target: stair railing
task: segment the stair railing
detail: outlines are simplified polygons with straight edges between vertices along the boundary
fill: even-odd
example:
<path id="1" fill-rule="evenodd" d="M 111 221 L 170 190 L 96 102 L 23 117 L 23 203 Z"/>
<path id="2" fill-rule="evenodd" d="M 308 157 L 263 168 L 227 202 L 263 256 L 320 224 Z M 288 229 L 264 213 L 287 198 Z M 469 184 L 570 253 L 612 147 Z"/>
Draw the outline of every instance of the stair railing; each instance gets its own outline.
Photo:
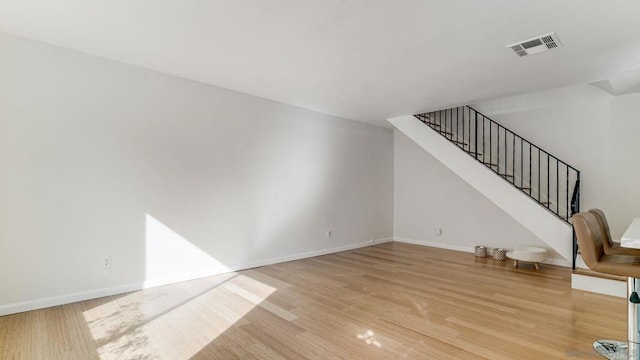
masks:
<path id="1" fill-rule="evenodd" d="M 571 217 L 575 214 L 580 212 L 580 175 L 578 172 L 578 178 L 576 181 L 573 191 L 571 202 Z M 578 248 L 577 237 L 575 232 L 575 228 L 572 227 L 573 250 L 573 254 L 572 265 L 573 270 L 576 270 L 577 266 L 576 263 L 578 252 Z"/>
<path id="2" fill-rule="evenodd" d="M 472 108 L 468 106 L 464 106 L 415 115 L 414 116 L 487 167 L 559 218 L 568 223 L 572 215 L 579 210 L 579 198 L 580 172 L 574 167 Z"/>

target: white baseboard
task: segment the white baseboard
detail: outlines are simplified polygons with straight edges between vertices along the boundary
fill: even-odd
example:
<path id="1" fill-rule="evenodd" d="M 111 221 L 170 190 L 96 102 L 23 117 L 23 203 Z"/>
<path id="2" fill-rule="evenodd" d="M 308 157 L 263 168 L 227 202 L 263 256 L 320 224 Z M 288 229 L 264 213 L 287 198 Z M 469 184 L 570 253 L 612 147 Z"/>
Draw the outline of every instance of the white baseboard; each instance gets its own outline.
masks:
<path id="1" fill-rule="evenodd" d="M 544 263 L 559 266 L 564 267 L 568 267 L 568 268 L 572 267 L 572 265 L 569 261 L 562 259 L 548 259 L 544 261 Z"/>
<path id="2" fill-rule="evenodd" d="M 112 287 L 56 296 L 38 299 L 15 303 L 8 304 L 0 306 L 0 316 L 1 316 L 44 308 L 97 298 L 124 293 L 138 290 L 143 288 L 143 282 L 135 283 Z"/>
<path id="3" fill-rule="evenodd" d="M 400 238 L 396 237 L 393 241 L 405 243 L 425 246 L 438 248 L 464 252 L 471 253 L 475 253 L 475 247 L 473 246 L 453 245 L 455 244 L 442 243 L 424 240 L 419 240 L 404 238 Z"/>
<path id="4" fill-rule="evenodd" d="M 436 242 L 425 240 L 419 240 L 404 238 L 399 238 L 395 237 L 393 241 L 437 248 L 445 249 L 464 252 L 471 253 L 475 253 L 475 246 L 456 245 L 454 244 Z M 571 267 L 571 263 L 563 259 L 549 258 L 542 263 L 559 266 L 566 267 Z M 487 247 L 487 253 L 491 255 L 493 248 Z"/>
<path id="5" fill-rule="evenodd" d="M 106 288 L 74 293 L 8 304 L 4 305 L 0 305 L 0 316 L 66 304 L 81 301 L 119 294 L 160 286 L 211 276 L 263 266 L 345 251 L 351 250 L 393 241 L 393 238 L 382 238 L 326 249 L 317 250 L 296 254 L 244 263 L 228 267 L 229 271 L 224 272 L 218 271 L 207 271 L 195 273 L 181 274 L 174 276 L 165 278 L 148 280 Z"/>
<path id="6" fill-rule="evenodd" d="M 372 240 L 373 244 L 380 244 L 385 243 L 392 242 L 395 240 L 391 237 L 387 238 L 385 238 L 374 240 Z"/>

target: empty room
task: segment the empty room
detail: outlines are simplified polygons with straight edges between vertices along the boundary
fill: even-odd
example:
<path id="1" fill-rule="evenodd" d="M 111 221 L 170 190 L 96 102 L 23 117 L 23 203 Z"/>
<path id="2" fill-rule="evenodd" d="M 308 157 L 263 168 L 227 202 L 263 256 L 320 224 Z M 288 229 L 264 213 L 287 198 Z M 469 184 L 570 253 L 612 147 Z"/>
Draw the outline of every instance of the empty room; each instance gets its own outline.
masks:
<path id="1" fill-rule="evenodd" d="M 633 1 L 361 0 L 61 1 L 0 1 L 0 359 L 489 359 L 640 359 L 639 306 L 640 302 L 640 165 L 640 3 Z"/>

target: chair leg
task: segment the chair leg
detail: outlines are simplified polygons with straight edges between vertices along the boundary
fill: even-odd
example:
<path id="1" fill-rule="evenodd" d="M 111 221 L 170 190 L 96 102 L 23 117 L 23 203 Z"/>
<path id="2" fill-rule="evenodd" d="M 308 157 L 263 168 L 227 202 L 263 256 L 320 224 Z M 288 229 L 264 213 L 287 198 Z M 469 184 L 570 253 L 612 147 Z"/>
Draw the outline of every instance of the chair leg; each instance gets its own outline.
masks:
<path id="1" fill-rule="evenodd" d="M 593 343 L 593 347 L 596 352 L 605 358 L 609 360 L 621 360 L 636 359 L 633 357 L 629 357 L 628 347 L 628 343 L 624 342 L 609 340 L 599 340 Z"/>
<path id="2" fill-rule="evenodd" d="M 608 340 L 601 340 L 594 342 L 593 346 L 595 351 L 607 359 L 613 360 L 628 359 L 640 360 L 640 333 L 638 327 L 638 305 L 628 299 L 628 341 L 624 342 Z M 640 289 L 636 288 L 636 282 L 634 278 L 629 277 L 627 280 L 627 294 L 630 299 L 632 294 Z"/>
<path id="3" fill-rule="evenodd" d="M 514 260 L 513 267 L 517 267 L 518 265 L 518 260 Z"/>
<path id="4" fill-rule="evenodd" d="M 627 316 L 628 320 L 628 351 L 630 355 L 629 358 L 638 359 L 640 358 L 640 334 L 638 324 L 638 305 L 632 301 L 632 295 L 639 290 L 637 286 L 640 282 L 637 282 L 635 278 L 629 277 L 627 279 L 628 312 Z"/>
<path id="5" fill-rule="evenodd" d="M 535 262 L 535 269 L 538 270 L 539 270 L 539 263 L 537 262 Z"/>

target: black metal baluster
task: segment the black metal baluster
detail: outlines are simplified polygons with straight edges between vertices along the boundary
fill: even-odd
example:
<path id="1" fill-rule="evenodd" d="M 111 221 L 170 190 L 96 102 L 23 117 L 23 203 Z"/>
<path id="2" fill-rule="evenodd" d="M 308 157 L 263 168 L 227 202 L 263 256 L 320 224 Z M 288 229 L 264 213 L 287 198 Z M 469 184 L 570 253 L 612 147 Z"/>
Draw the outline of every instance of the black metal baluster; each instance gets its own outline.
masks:
<path id="1" fill-rule="evenodd" d="M 540 194 L 541 190 L 540 183 L 540 170 L 541 166 L 540 161 L 540 150 L 541 149 L 537 148 L 538 152 L 538 171 L 537 173 L 538 177 L 537 186 L 538 184 L 538 189 L 537 193 L 538 197 L 538 202 L 540 202 Z"/>
<path id="2" fill-rule="evenodd" d="M 569 217 L 569 206 L 570 208 L 569 199 L 569 166 L 566 164 L 565 163 L 566 169 L 566 218 L 568 221 Z"/>
<path id="3" fill-rule="evenodd" d="M 549 209 L 550 205 L 550 181 L 549 183 L 550 169 L 549 162 L 550 162 L 549 158 L 549 154 L 545 152 L 545 153 L 547 156 L 547 206 Z"/>
<path id="4" fill-rule="evenodd" d="M 505 160 L 504 167 L 504 175 L 505 179 L 507 179 L 508 169 L 508 152 L 507 148 L 508 138 L 508 133 L 506 127 L 504 130 L 504 156 Z"/>
<path id="5" fill-rule="evenodd" d="M 469 131 L 469 151 L 471 151 L 471 109 L 470 107 L 468 113 L 469 111 L 468 117 L 469 121 L 468 125 Z M 478 130 L 477 128 L 476 130 Z"/>
<path id="6" fill-rule="evenodd" d="M 464 135 L 464 130 L 462 130 L 462 132 L 458 134 L 459 139 L 462 143 L 462 145 L 461 145 L 463 149 L 465 148 Z M 462 107 L 458 107 L 456 111 L 457 117 L 457 124 L 458 128 L 460 128 L 460 124 L 459 113 L 464 110 L 463 109 Z M 462 120 L 462 124 L 464 124 L 464 116 Z"/>
<path id="7" fill-rule="evenodd" d="M 445 120 L 445 138 L 451 140 L 450 136 L 451 130 L 450 132 L 450 127 L 448 124 L 448 120 L 450 123 L 450 118 L 448 115 L 448 110 L 444 110 Z"/>
<path id="8" fill-rule="evenodd" d="M 483 150 L 482 158 L 482 162 L 484 163 L 486 162 L 485 157 L 486 150 L 485 147 L 485 127 L 486 119 L 483 114 L 482 117 L 482 125 L 483 123 L 482 130 L 482 152 Z"/>
<path id="9" fill-rule="evenodd" d="M 451 140 L 455 140 L 454 133 L 455 135 L 453 128 L 453 109 L 450 109 L 450 129 L 449 131 Z"/>
<path id="10" fill-rule="evenodd" d="M 453 129 L 453 109 L 450 109 L 449 112 L 449 139 L 454 140 L 453 135 L 454 134 Z"/>
<path id="11" fill-rule="evenodd" d="M 449 108 L 449 112 L 445 110 L 445 119 L 449 120 L 448 121 L 448 127 L 446 131 L 447 131 L 447 138 L 450 140 L 452 140 L 452 126 L 451 111 Z"/>
<path id="12" fill-rule="evenodd" d="M 496 162 L 497 166 L 497 170 L 496 170 L 499 174 L 500 170 L 500 127 L 502 126 L 498 125 L 497 126 L 497 158 Z"/>
<path id="13" fill-rule="evenodd" d="M 478 154 L 478 131 L 478 114 L 474 109 L 475 117 L 475 147 L 474 156 L 477 160 Z"/>
<path id="14" fill-rule="evenodd" d="M 457 141 L 460 141 L 459 132 L 459 120 L 458 107 L 456 107 L 456 133 L 455 131 L 456 136 L 455 137 Z M 462 144 L 458 143 L 458 146 L 464 148 L 464 144 L 462 141 Z"/>
<path id="15" fill-rule="evenodd" d="M 442 135 L 446 138 L 448 139 L 447 130 L 447 110 L 443 110 L 443 116 L 444 126 L 441 130 L 443 131 Z"/>
<path id="16" fill-rule="evenodd" d="M 454 141 L 458 141 L 457 132 L 457 123 L 454 131 L 454 125 L 453 127 L 454 122 L 453 111 L 453 107 L 451 110 L 451 117 L 452 129 L 451 133 L 453 134 L 452 137 Z M 459 146 L 459 143 L 457 143 L 455 144 Z"/>
<path id="17" fill-rule="evenodd" d="M 469 150 L 471 150 L 471 108 L 469 108 Z M 475 140 L 475 132 L 479 130 L 474 127 L 474 133 L 473 137 Z M 475 147 L 477 147 L 477 142 Z"/>
<path id="18" fill-rule="evenodd" d="M 493 164 L 493 154 L 492 149 L 493 151 L 493 147 L 491 144 L 491 136 L 493 133 L 493 124 L 492 126 L 490 122 L 489 125 L 489 164 Z M 484 135 L 484 115 L 482 117 L 482 135 Z M 484 150 L 484 136 L 482 138 L 482 150 Z M 487 151 L 483 151 L 482 154 L 482 161 L 486 163 L 484 159 L 484 153 Z M 494 165 L 489 165 L 492 166 Z"/>
<path id="19" fill-rule="evenodd" d="M 529 194 L 531 197 L 533 193 L 532 176 L 532 145 L 529 141 L 529 189 Z"/>
<path id="20" fill-rule="evenodd" d="M 443 119 L 444 125 L 442 129 L 440 129 L 444 132 L 442 134 L 447 140 L 448 138 L 447 131 L 447 111 L 446 109 L 442 111 L 443 115 Z"/>
<path id="21" fill-rule="evenodd" d="M 510 133 L 512 134 L 512 176 L 513 174 L 512 180 L 512 182 L 515 186 L 515 176 L 516 172 L 515 165 L 515 135 L 514 133 Z"/>
<path id="22" fill-rule="evenodd" d="M 576 213 L 579 212 L 580 212 L 580 188 L 579 190 L 580 182 L 580 172 L 576 170 L 576 179 L 577 177 L 576 184 L 577 188 L 578 186 L 578 191 L 576 201 Z"/>
<path id="23" fill-rule="evenodd" d="M 456 141 L 458 141 L 458 146 L 463 147 L 464 147 L 464 142 L 460 142 L 460 114 L 458 113 L 458 109 L 456 106 Z"/>
<path id="24" fill-rule="evenodd" d="M 521 144 L 520 151 L 520 164 L 521 180 L 520 187 L 523 189 L 520 189 L 524 191 L 523 180 L 523 170 L 524 166 L 523 159 L 524 161 L 523 154 L 523 139 L 519 137 L 520 143 Z"/>
<path id="25" fill-rule="evenodd" d="M 463 106 L 462 111 L 462 137 L 463 143 L 465 140 L 465 121 L 464 110 L 465 108 Z M 468 142 L 466 142 L 467 145 L 466 145 L 470 150 L 470 143 Z"/>
<path id="26" fill-rule="evenodd" d="M 449 135 L 451 140 L 455 140 L 453 134 L 454 136 L 453 125 L 453 109 L 450 109 L 449 124 L 450 122 Z"/>
<path id="27" fill-rule="evenodd" d="M 560 215 L 559 210 L 559 161 L 556 157 L 556 203 L 557 201 L 556 208 L 556 213 Z"/>

